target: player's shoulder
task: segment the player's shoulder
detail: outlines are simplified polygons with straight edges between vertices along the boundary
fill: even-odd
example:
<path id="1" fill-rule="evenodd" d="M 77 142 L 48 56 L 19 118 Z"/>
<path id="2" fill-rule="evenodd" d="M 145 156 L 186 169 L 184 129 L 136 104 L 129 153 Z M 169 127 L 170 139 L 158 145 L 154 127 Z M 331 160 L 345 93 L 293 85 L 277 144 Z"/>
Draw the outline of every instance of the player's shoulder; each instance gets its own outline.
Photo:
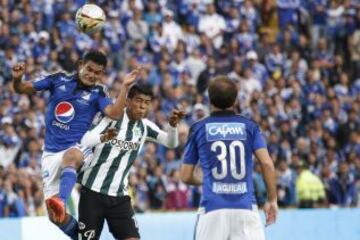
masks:
<path id="1" fill-rule="evenodd" d="M 257 125 L 257 122 L 251 118 L 240 114 L 235 114 L 236 117 L 241 121 L 245 123 L 253 125 Z"/>
<path id="2" fill-rule="evenodd" d="M 240 122 L 244 123 L 247 127 L 254 128 L 258 127 L 258 123 L 254 120 L 246 116 L 240 114 L 236 114 L 237 119 L 238 117 L 239 122 Z"/>
<path id="3" fill-rule="evenodd" d="M 57 80 L 62 81 L 70 81 L 74 79 L 75 78 L 75 74 L 73 74 L 63 71 L 56 71 L 58 72 L 51 73 L 47 76 Z"/>
<path id="4" fill-rule="evenodd" d="M 246 116 L 240 114 L 225 112 L 223 113 L 218 113 L 212 114 L 209 118 L 207 122 L 210 123 L 215 123 L 219 124 L 223 123 L 225 124 L 229 123 L 233 123 L 235 122 L 243 125 L 247 129 L 253 129 L 257 127 L 258 125 L 254 120 Z M 219 114 L 222 118 L 218 119 Z"/>
<path id="5" fill-rule="evenodd" d="M 194 122 L 190 125 L 190 129 L 189 132 L 195 132 L 202 128 L 202 127 L 207 124 L 210 118 L 210 116 L 208 116 L 203 118 L 202 118 Z"/>
<path id="6" fill-rule="evenodd" d="M 92 91 L 99 94 L 100 95 L 105 96 L 109 96 L 108 89 L 106 85 L 99 83 L 97 83 L 94 87 Z"/>
<path id="7" fill-rule="evenodd" d="M 147 127 L 149 127 L 153 129 L 158 129 L 159 127 L 158 128 L 157 124 L 150 120 L 146 118 L 142 118 L 144 119 L 141 119 L 142 124 Z"/>

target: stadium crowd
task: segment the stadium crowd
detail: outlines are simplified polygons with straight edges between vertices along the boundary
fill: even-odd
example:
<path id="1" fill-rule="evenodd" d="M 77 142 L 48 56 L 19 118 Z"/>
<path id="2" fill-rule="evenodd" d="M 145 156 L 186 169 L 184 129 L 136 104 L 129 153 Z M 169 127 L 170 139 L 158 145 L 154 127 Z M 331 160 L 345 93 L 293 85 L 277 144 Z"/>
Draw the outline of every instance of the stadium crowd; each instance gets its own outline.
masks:
<path id="1" fill-rule="evenodd" d="M 132 0 L 94 1 L 106 11 L 107 20 L 102 31 L 91 36 L 77 31 L 74 21 L 75 12 L 86 0 L 0 0 L 0 217 L 44 215 L 40 165 L 41 151 L 44 135 L 44 115 L 48 94 L 44 93 L 30 96 L 14 94 L 11 82 L 11 68 L 16 62 L 26 61 L 26 80 L 35 79 L 41 76 L 58 71 L 76 71 L 78 60 L 86 50 L 96 48 L 106 52 L 110 63 L 102 83 L 107 86 L 112 97 L 118 93 L 124 75 L 140 64 L 145 66 L 139 81 L 151 84 L 156 94 L 148 118 L 165 128 L 171 108 L 182 106 L 187 111 L 186 119 L 179 125 L 180 145 L 176 150 L 165 149 L 153 143 L 147 144 L 132 170 L 130 177 L 130 189 L 136 210 L 140 212 L 151 210 L 175 210 L 195 208 L 200 200 L 201 189 L 187 186 L 179 180 L 179 168 L 190 124 L 209 114 L 208 100 L 206 89 L 211 78 L 218 74 L 228 75 L 239 87 L 237 111 L 259 123 L 268 142 L 268 148 L 276 165 L 279 204 L 283 207 L 351 207 L 359 205 L 360 184 L 360 3 L 356 0 L 183 0 L 176 1 Z M 265 186 L 261 176 L 259 166 L 255 164 L 253 178 L 258 202 L 261 206 L 266 198 Z"/>

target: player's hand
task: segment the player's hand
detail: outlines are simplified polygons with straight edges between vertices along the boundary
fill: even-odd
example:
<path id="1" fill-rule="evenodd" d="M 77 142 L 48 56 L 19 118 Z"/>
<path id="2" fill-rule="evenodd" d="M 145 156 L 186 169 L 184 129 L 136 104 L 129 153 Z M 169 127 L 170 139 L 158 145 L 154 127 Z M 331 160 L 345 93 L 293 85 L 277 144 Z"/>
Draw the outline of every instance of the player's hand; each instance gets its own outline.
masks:
<path id="1" fill-rule="evenodd" d="M 114 138 L 118 135 L 118 131 L 114 128 L 109 128 L 111 129 L 108 129 L 105 133 L 101 135 L 100 139 L 102 143 L 105 142 L 106 142 Z"/>
<path id="2" fill-rule="evenodd" d="M 267 201 L 264 206 L 264 209 L 266 217 L 266 222 L 265 226 L 268 226 L 276 222 L 278 211 L 278 207 L 276 199 L 275 201 Z"/>
<path id="3" fill-rule="evenodd" d="M 143 67 L 139 66 L 138 67 L 125 76 L 123 83 L 125 87 L 129 88 L 131 85 L 135 83 L 142 69 L 142 68 Z"/>
<path id="4" fill-rule="evenodd" d="M 169 123 L 172 127 L 176 127 L 177 125 L 181 120 L 181 119 L 185 117 L 185 111 L 176 109 L 172 111 L 169 121 Z"/>
<path id="5" fill-rule="evenodd" d="M 20 64 L 15 64 L 12 68 L 12 78 L 15 79 L 21 79 L 25 73 L 25 64 L 23 63 L 18 63 Z"/>

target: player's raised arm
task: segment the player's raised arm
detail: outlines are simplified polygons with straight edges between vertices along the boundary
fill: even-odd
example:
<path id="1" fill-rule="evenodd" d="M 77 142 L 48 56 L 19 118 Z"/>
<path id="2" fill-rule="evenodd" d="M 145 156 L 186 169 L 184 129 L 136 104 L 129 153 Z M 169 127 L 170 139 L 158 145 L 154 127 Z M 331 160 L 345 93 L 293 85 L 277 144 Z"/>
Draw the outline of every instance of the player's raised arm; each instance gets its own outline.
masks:
<path id="1" fill-rule="evenodd" d="M 16 93 L 25 94 L 32 94 L 36 92 L 35 88 L 33 86 L 32 82 L 22 82 L 22 79 L 25 73 L 26 67 L 24 63 L 21 63 L 14 66 L 13 65 L 12 72 L 13 86 Z"/>
<path id="2" fill-rule="evenodd" d="M 118 120 L 123 116 L 126 103 L 126 99 L 128 91 L 133 84 L 135 83 L 138 76 L 141 70 L 141 67 L 138 67 L 130 73 L 126 75 L 126 76 L 122 85 L 120 93 L 117 98 L 115 103 L 113 104 L 108 105 L 104 110 L 105 115 L 111 118 L 111 119 Z"/>
<path id="3" fill-rule="evenodd" d="M 161 144 L 169 148 L 176 148 L 178 145 L 178 138 L 179 140 L 177 125 L 185 115 L 183 110 L 173 110 L 170 117 L 169 122 L 169 127 L 167 132 L 164 131 L 160 129 L 154 124 L 150 124 L 148 127 L 148 139 L 149 139 L 156 142 Z"/>

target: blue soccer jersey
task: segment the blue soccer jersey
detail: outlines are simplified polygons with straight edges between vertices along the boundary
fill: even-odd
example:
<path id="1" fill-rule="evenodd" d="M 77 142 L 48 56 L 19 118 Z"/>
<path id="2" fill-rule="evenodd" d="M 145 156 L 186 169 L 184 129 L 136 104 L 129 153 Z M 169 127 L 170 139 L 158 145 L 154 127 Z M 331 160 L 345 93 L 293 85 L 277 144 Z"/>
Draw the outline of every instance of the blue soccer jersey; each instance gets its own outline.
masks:
<path id="1" fill-rule="evenodd" d="M 212 114 L 208 117 L 192 125 L 184 154 L 184 163 L 195 165 L 199 162 L 203 172 L 203 181 L 202 188 L 203 192 L 200 206 L 205 208 L 206 212 L 224 208 L 237 209 L 252 209 L 253 204 L 256 204 L 252 179 L 253 161 L 252 156 L 255 151 L 261 148 L 266 148 L 266 143 L 264 138 L 255 122 L 239 115 L 235 115 L 233 111 L 221 111 Z"/>
<path id="2" fill-rule="evenodd" d="M 105 107 L 112 103 L 111 99 L 107 97 L 102 86 L 97 85 L 89 88 L 79 87 L 77 75 L 67 75 L 63 73 L 57 73 L 38 80 L 33 82 L 33 86 L 37 91 L 42 90 L 50 90 L 50 97 L 47 105 L 47 109 L 45 121 L 46 127 L 44 150 L 50 152 L 58 152 L 66 149 L 79 142 L 84 134 L 89 128 L 96 113 L 105 109 Z"/>

